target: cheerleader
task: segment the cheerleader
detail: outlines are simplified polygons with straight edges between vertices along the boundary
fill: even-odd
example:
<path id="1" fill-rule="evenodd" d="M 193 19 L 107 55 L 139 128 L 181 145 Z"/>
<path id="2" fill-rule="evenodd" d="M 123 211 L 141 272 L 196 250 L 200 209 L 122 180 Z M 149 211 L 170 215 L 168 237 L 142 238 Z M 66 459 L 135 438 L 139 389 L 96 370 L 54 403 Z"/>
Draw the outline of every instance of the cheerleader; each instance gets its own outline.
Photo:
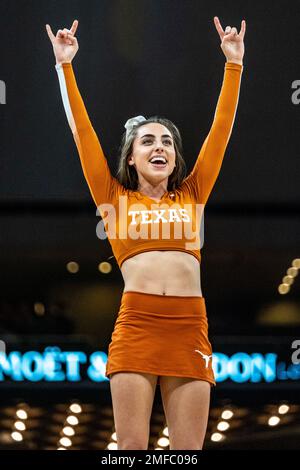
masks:
<path id="1" fill-rule="evenodd" d="M 156 388 L 159 384 L 169 433 L 170 449 L 202 449 L 208 418 L 211 386 L 215 385 L 212 363 L 212 349 L 209 341 L 205 299 L 202 294 L 200 278 L 200 256 L 203 210 L 219 173 L 234 121 L 238 102 L 243 63 L 246 22 L 242 20 L 240 32 L 234 27 L 223 28 L 216 16 L 213 21 L 221 41 L 221 48 L 226 58 L 223 81 L 211 128 L 203 144 L 191 173 L 186 177 L 180 132 L 174 123 L 162 116 L 145 117 L 140 115 L 127 120 L 122 138 L 119 165 L 116 177 L 112 176 L 100 143 L 90 121 L 76 82 L 72 61 L 78 50 L 78 42 L 75 35 L 79 21 L 74 21 L 70 29 L 61 29 L 54 35 L 50 26 L 45 26 L 53 47 L 59 83 L 65 112 L 77 147 L 84 175 L 92 197 L 102 217 L 105 229 L 124 280 L 124 287 L 120 307 L 109 346 L 106 375 L 110 380 L 110 385 L 118 449 L 148 449 L 151 414 Z"/>

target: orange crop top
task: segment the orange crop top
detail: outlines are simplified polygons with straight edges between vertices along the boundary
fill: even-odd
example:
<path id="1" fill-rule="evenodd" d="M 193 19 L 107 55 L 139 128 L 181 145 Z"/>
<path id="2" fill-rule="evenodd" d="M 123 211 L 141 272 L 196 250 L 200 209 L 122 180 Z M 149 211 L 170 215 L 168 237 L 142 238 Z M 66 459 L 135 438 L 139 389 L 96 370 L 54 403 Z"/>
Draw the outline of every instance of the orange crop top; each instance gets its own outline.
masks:
<path id="1" fill-rule="evenodd" d="M 108 238 L 117 261 L 120 267 L 125 260 L 139 253 L 154 250 L 175 250 L 190 253 L 200 261 L 200 249 L 203 243 L 203 210 L 219 173 L 234 121 L 238 102 L 241 78 L 243 67 L 238 64 L 226 62 L 223 83 L 211 129 L 203 144 L 193 169 L 177 190 L 165 192 L 159 203 L 138 191 L 127 190 L 111 174 L 99 141 L 90 121 L 77 86 L 71 63 L 56 64 L 64 107 L 75 141 L 79 154 L 84 175 L 102 219 L 97 231 L 98 238 Z"/>

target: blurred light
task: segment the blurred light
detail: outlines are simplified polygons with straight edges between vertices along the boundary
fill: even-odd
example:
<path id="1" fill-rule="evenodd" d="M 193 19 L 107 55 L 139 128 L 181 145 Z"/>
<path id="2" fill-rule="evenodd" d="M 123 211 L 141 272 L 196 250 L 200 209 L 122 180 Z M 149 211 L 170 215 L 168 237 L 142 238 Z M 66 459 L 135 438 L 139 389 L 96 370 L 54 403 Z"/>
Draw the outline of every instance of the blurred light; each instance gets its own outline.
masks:
<path id="1" fill-rule="evenodd" d="M 59 440 L 59 441 L 62 446 L 66 447 L 70 447 L 72 445 L 72 441 L 67 437 L 64 437 Z"/>
<path id="2" fill-rule="evenodd" d="M 165 447 L 169 445 L 169 439 L 165 437 L 162 437 L 158 439 L 157 444 L 162 447 Z"/>
<path id="3" fill-rule="evenodd" d="M 225 421 L 222 421 L 218 423 L 217 428 L 220 431 L 225 431 L 230 427 L 229 423 Z"/>
<path id="4" fill-rule="evenodd" d="M 117 441 L 117 437 L 116 432 L 114 432 L 111 437 L 112 440 L 116 442 Z"/>
<path id="5" fill-rule="evenodd" d="M 292 267 L 287 270 L 287 274 L 293 277 L 296 277 L 298 274 L 298 269 L 296 267 Z"/>
<path id="6" fill-rule="evenodd" d="M 233 415 L 233 412 L 230 410 L 224 410 L 222 413 L 221 418 L 227 420 L 231 419 Z"/>
<path id="7" fill-rule="evenodd" d="M 275 426 L 280 422 L 280 418 L 277 416 L 273 416 L 269 418 L 268 423 L 269 426 Z"/>
<path id="8" fill-rule="evenodd" d="M 66 267 L 69 272 L 73 274 L 73 273 L 77 273 L 79 270 L 79 264 L 76 262 L 72 262 L 74 261 L 67 263 L 67 266 Z"/>
<path id="9" fill-rule="evenodd" d="M 167 437 L 169 437 L 169 434 L 168 427 L 165 427 L 163 430 L 162 434 Z"/>
<path id="10" fill-rule="evenodd" d="M 19 431 L 23 431 L 27 428 L 26 427 L 24 423 L 25 422 L 20 421 L 16 421 L 14 424 L 15 428 Z"/>
<path id="11" fill-rule="evenodd" d="M 292 266 L 298 269 L 300 268 L 300 258 L 296 259 L 294 259 L 292 263 Z"/>
<path id="12" fill-rule="evenodd" d="M 27 412 L 25 410 L 21 409 L 20 409 L 16 412 L 16 416 L 20 419 L 27 419 L 28 417 Z"/>
<path id="13" fill-rule="evenodd" d="M 63 428 L 62 432 L 67 436 L 73 436 L 75 433 L 74 429 L 72 427 L 68 426 L 67 426 Z"/>
<path id="14" fill-rule="evenodd" d="M 11 433 L 6 431 L 1 431 L 0 434 L 0 443 L 3 444 L 11 444 Z"/>
<path id="15" fill-rule="evenodd" d="M 68 450 L 64 447 L 60 447 L 58 448 L 56 449 L 58 450 Z"/>
<path id="16" fill-rule="evenodd" d="M 281 405 L 280 407 L 279 405 L 278 412 L 280 414 L 286 414 L 289 410 L 289 406 L 287 405 Z"/>
<path id="17" fill-rule="evenodd" d="M 283 283 L 290 285 L 293 284 L 294 280 L 294 277 L 289 275 L 287 275 L 283 277 Z"/>
<path id="18" fill-rule="evenodd" d="M 281 302 L 275 302 L 265 307 L 259 312 L 258 317 L 258 322 L 263 325 L 271 325 L 269 326 L 278 325 L 300 325 L 299 309 L 296 303 L 294 302 L 282 299 Z"/>
<path id="19" fill-rule="evenodd" d="M 72 412 L 73 413 L 78 414 L 76 413 L 81 413 L 82 411 L 82 409 L 80 405 L 76 403 L 72 404 L 69 408 Z"/>
<path id="20" fill-rule="evenodd" d="M 108 444 L 107 449 L 110 450 L 118 450 L 117 445 L 117 443 L 113 442 L 112 442 Z"/>
<path id="21" fill-rule="evenodd" d="M 98 266 L 99 271 L 105 274 L 108 274 L 112 269 L 112 265 L 108 262 L 101 262 Z"/>
<path id="22" fill-rule="evenodd" d="M 280 294 L 285 294 L 289 292 L 290 288 L 291 287 L 287 284 L 284 283 L 279 285 L 278 290 Z"/>
<path id="23" fill-rule="evenodd" d="M 219 442 L 223 440 L 224 440 L 225 436 L 220 433 L 213 433 L 211 437 L 211 440 L 214 442 Z"/>
<path id="24" fill-rule="evenodd" d="M 73 425 L 73 426 L 78 424 L 79 422 L 78 418 L 75 416 L 71 415 L 69 416 L 68 416 L 66 420 L 69 423 L 67 424 Z"/>
<path id="25" fill-rule="evenodd" d="M 35 302 L 34 305 L 34 311 L 37 316 L 43 316 L 45 313 L 45 307 L 43 303 L 39 302 Z"/>
<path id="26" fill-rule="evenodd" d="M 153 450 L 164 450 L 164 449 L 160 447 L 157 447 Z"/>
<path id="27" fill-rule="evenodd" d="M 12 432 L 11 435 L 12 439 L 16 441 L 22 441 L 23 439 L 23 437 L 21 433 L 19 432 Z"/>

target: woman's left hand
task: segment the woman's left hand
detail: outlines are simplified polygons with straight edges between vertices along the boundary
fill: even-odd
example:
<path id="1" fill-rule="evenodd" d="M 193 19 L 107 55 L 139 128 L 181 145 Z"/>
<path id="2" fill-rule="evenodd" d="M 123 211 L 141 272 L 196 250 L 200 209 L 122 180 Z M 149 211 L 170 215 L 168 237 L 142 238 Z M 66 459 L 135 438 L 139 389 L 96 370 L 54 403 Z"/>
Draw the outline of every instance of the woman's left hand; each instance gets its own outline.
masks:
<path id="1" fill-rule="evenodd" d="M 237 33 L 237 29 L 234 27 L 226 26 L 225 32 L 223 29 L 218 18 L 219 17 L 214 17 L 214 23 L 219 35 L 221 40 L 221 44 L 220 46 L 227 60 L 228 61 L 242 64 L 244 53 L 244 37 L 246 29 L 246 23 L 243 19 L 241 23 L 241 28 L 239 33 Z"/>

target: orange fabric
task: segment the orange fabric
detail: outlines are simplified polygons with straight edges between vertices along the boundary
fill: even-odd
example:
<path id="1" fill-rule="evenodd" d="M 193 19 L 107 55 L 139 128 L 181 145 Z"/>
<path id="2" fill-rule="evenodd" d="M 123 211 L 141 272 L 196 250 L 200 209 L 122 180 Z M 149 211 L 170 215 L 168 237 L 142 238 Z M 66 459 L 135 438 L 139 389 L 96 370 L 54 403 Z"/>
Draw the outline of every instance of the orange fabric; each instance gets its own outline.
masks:
<path id="1" fill-rule="evenodd" d="M 125 371 L 149 373 L 160 376 L 169 376 L 188 377 L 206 381 L 215 386 L 215 381 L 212 366 L 212 349 L 208 337 L 208 327 L 205 301 L 204 297 L 196 297 L 168 296 L 127 291 L 123 294 L 120 308 L 108 350 L 108 360 L 106 368 L 106 377 L 115 372 Z"/>
<path id="2" fill-rule="evenodd" d="M 176 191 L 166 192 L 158 205 L 154 200 L 137 191 L 126 190 L 111 174 L 101 146 L 87 114 L 84 104 L 78 89 L 71 63 L 57 66 L 65 108 L 78 150 L 84 174 L 93 198 L 103 218 L 107 234 L 119 267 L 127 259 L 139 253 L 152 250 L 177 250 L 189 253 L 200 261 L 201 242 L 200 237 L 201 211 L 206 203 L 219 173 L 235 117 L 239 94 L 242 66 L 234 63 L 226 63 L 222 87 L 212 125 L 202 147 L 192 171 Z"/>

